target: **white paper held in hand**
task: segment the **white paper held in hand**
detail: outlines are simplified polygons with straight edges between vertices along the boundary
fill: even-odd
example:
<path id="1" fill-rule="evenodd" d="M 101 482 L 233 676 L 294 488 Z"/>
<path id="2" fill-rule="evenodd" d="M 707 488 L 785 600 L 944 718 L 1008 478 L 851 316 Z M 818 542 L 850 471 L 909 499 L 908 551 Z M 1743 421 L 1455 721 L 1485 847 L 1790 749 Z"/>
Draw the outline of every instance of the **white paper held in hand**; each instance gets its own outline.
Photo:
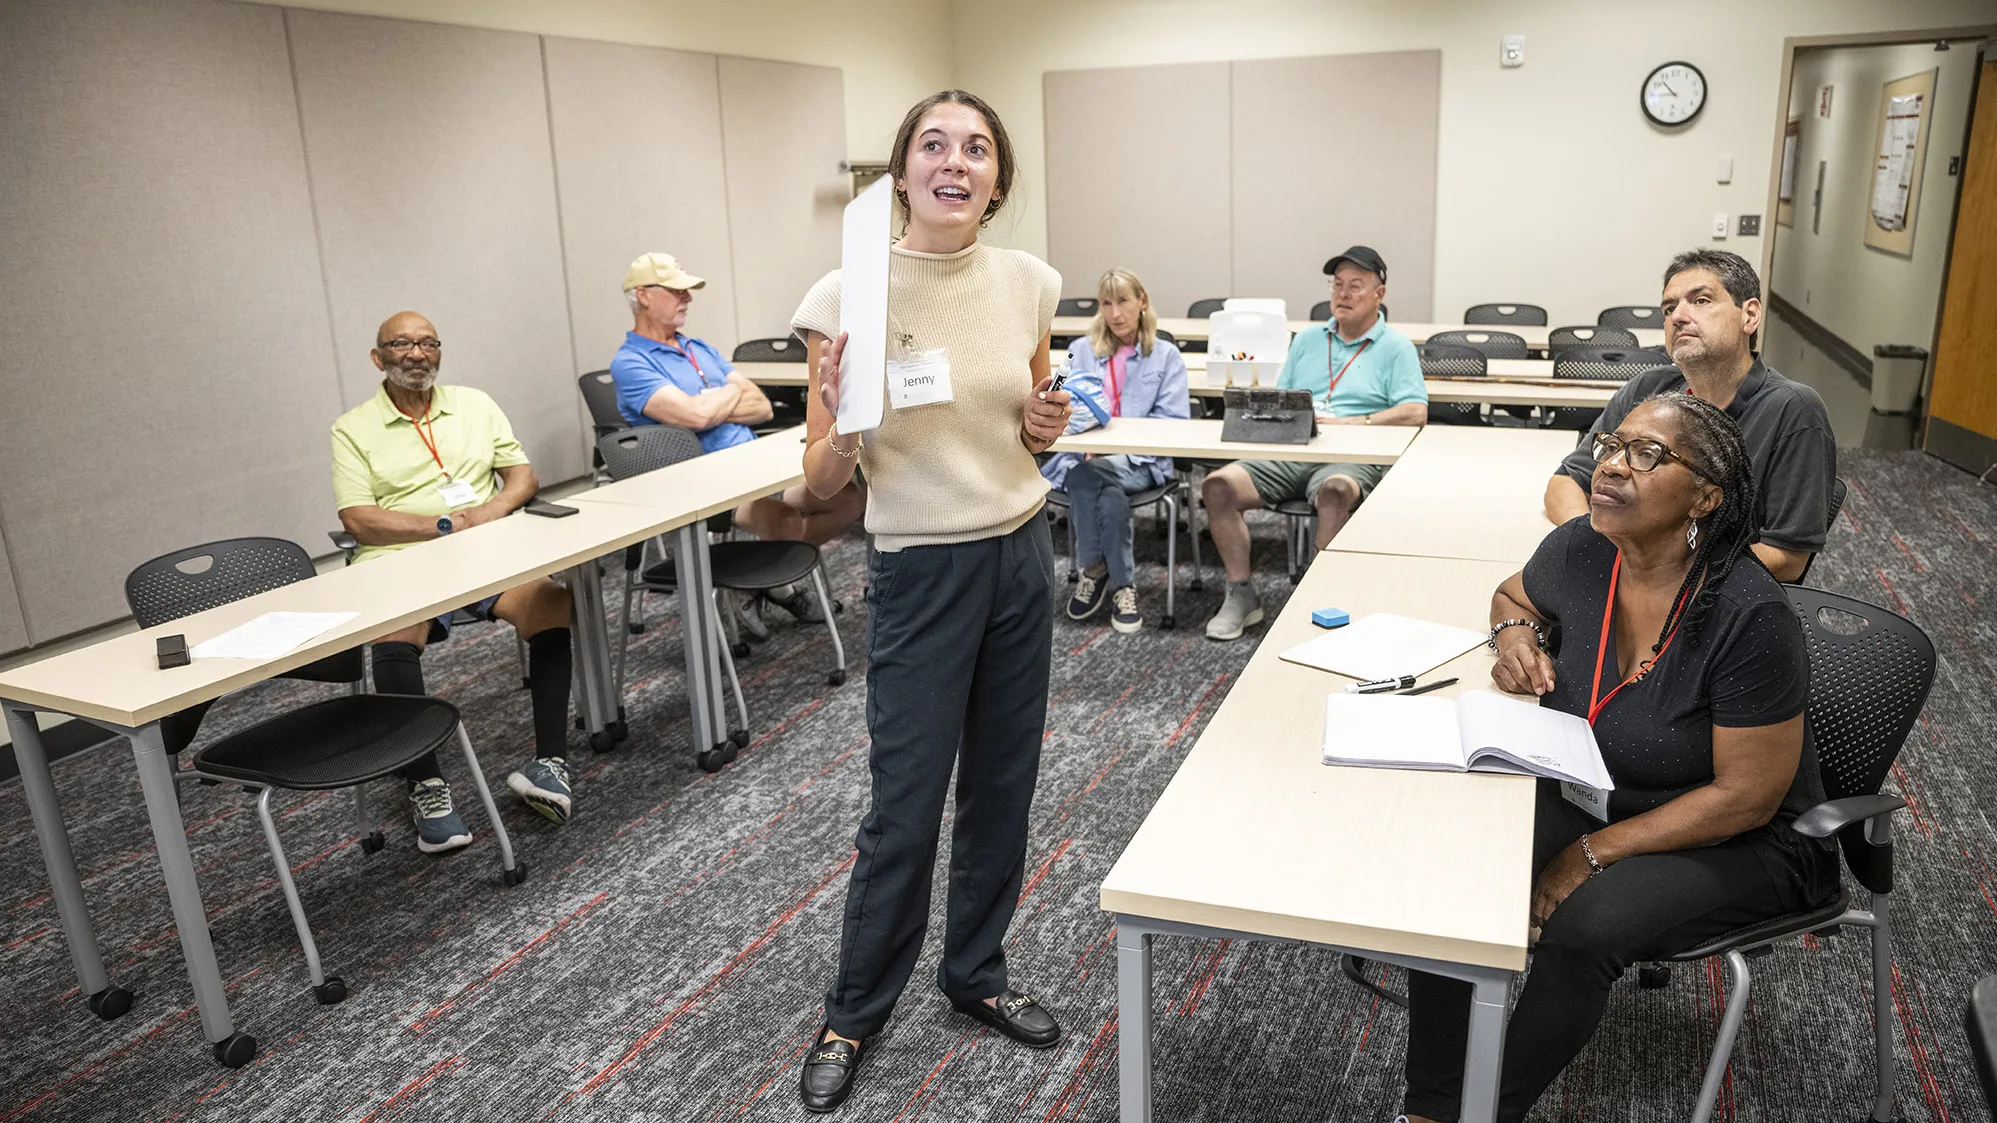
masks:
<path id="1" fill-rule="evenodd" d="M 264 614 L 237 627 L 193 646 L 190 650 L 191 658 L 273 659 L 287 653 L 358 616 L 358 612 L 272 612 Z"/>
<path id="2" fill-rule="evenodd" d="M 835 429 L 840 435 L 863 432 L 880 426 L 885 407 L 892 178 L 883 175 L 847 205 L 844 212 L 840 287 L 840 329 L 847 336 L 839 371 L 839 402 Z"/>

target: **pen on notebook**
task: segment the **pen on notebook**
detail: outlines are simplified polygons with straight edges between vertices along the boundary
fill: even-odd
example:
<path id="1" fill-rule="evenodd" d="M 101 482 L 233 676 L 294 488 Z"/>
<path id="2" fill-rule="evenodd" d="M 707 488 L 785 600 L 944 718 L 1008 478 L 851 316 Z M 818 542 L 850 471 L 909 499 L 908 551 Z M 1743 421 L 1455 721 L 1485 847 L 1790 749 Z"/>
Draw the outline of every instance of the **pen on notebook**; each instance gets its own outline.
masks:
<path id="1" fill-rule="evenodd" d="M 1382 693 L 1412 687 L 1416 681 L 1416 675 L 1404 675 L 1398 677 L 1354 684 L 1347 687 L 1345 692 L 1359 694 Z"/>
<path id="2" fill-rule="evenodd" d="M 1396 693 L 1405 696 L 1418 695 L 1452 685 L 1460 681 L 1455 676 L 1449 678 L 1438 680 L 1408 689 L 1401 690 Z"/>

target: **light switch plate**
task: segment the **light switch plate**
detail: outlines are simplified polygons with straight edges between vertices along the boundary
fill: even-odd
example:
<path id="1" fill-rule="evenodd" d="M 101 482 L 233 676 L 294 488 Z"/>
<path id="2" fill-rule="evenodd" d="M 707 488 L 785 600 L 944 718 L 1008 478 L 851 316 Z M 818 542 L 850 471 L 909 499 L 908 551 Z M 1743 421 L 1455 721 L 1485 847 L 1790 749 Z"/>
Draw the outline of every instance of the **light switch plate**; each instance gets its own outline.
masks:
<path id="1" fill-rule="evenodd" d="M 1717 240 L 1722 240 L 1728 237 L 1728 215 L 1724 212 L 1716 212 L 1713 217 L 1712 232 L 1712 237 Z"/>
<path id="2" fill-rule="evenodd" d="M 1508 68 L 1516 68 L 1524 65 L 1525 57 L 1525 35 L 1507 35 L 1501 39 L 1501 66 Z"/>
<path id="3" fill-rule="evenodd" d="M 1730 184 L 1733 173 L 1733 158 L 1729 156 L 1724 156 L 1719 158 L 1717 169 L 1717 182 L 1721 184 Z"/>
<path id="4" fill-rule="evenodd" d="M 1738 220 L 1737 233 L 1741 236 L 1759 236 L 1761 220 L 1761 216 L 1757 214 L 1741 214 Z"/>

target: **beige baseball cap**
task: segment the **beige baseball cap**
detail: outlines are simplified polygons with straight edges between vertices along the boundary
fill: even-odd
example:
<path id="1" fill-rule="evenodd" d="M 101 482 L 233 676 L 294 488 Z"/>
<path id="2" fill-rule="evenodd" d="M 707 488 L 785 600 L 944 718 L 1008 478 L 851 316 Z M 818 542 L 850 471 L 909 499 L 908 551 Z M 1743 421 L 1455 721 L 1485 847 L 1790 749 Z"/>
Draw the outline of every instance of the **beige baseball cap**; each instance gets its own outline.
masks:
<path id="1" fill-rule="evenodd" d="M 647 253 L 634 261 L 629 268 L 623 283 L 623 291 L 630 291 L 640 287 L 654 285 L 681 290 L 699 289 L 706 284 L 705 280 L 685 272 L 673 256 L 662 253 Z"/>

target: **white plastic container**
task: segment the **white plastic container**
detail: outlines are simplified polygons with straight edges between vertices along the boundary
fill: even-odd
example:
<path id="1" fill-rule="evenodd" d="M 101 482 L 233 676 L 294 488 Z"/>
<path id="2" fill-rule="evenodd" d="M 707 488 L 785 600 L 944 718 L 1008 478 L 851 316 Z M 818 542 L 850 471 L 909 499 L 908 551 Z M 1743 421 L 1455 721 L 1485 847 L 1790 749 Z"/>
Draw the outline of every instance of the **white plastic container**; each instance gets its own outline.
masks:
<path id="1" fill-rule="evenodd" d="M 1225 309 L 1210 316 L 1206 385 L 1219 387 L 1274 386 L 1290 347 L 1291 337 L 1279 299 L 1273 309 Z"/>
<path id="2" fill-rule="evenodd" d="M 1901 344 L 1883 344 L 1875 346 L 1871 390 L 1871 409 L 1882 414 L 1903 414 L 1912 411 L 1918 401 L 1925 374 L 1928 352 L 1922 348 Z"/>

